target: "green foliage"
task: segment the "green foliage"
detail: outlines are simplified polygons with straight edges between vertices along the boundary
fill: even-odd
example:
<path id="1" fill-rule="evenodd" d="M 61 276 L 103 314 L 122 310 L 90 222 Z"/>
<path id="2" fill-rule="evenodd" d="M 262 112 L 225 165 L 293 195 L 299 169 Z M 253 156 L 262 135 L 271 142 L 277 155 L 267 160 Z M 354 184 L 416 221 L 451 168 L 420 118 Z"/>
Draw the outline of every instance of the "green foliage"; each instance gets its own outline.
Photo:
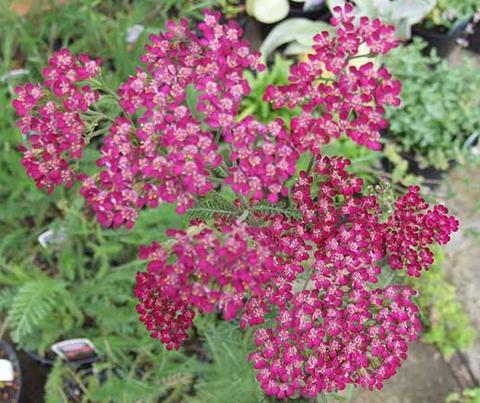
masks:
<path id="1" fill-rule="evenodd" d="M 228 19 L 232 19 L 236 17 L 244 11 L 245 11 L 245 7 L 242 3 L 241 0 L 218 0 L 218 4 L 223 16 Z"/>
<path id="2" fill-rule="evenodd" d="M 420 278 L 416 278 L 412 283 L 419 292 L 418 303 L 421 309 L 422 319 L 426 327 L 426 330 L 423 336 L 423 341 L 436 345 L 445 357 L 448 357 L 458 350 L 464 350 L 470 347 L 476 338 L 476 333 L 470 322 L 468 317 L 461 304 L 458 300 L 455 287 L 448 282 L 442 269 L 442 263 L 445 258 L 444 252 L 440 249 L 435 249 L 435 262 L 428 272 L 423 273 Z"/>
<path id="3" fill-rule="evenodd" d="M 160 31 L 168 18 L 186 17 L 197 19 L 201 17 L 203 9 L 218 6 L 220 0 L 147 0 L 134 2 L 110 0 L 103 1 L 93 0 L 68 0 L 64 5 L 48 0 L 49 8 L 33 7 L 29 16 L 21 17 L 10 11 L 8 0 L 0 0 L 0 38 L 2 38 L 2 60 L 0 64 L 0 76 L 13 68 L 18 68 L 17 62 L 22 62 L 22 66 L 30 70 L 33 77 L 38 79 L 42 67 L 46 64 L 47 59 L 52 51 L 66 45 L 75 53 L 84 52 L 94 57 L 100 57 L 108 69 L 114 70 L 116 74 L 107 76 L 114 85 L 126 79 L 129 74 L 133 73 L 149 33 L 156 33 Z M 134 44 L 128 44 L 126 40 L 128 29 L 137 23 L 145 26 L 145 30 Z"/>
<path id="4" fill-rule="evenodd" d="M 220 193 L 216 192 L 212 192 L 204 198 L 198 201 L 194 207 L 187 212 L 187 216 L 191 219 L 204 219 L 202 220 L 210 219 L 217 215 L 228 217 L 233 217 L 241 214 L 241 211 L 230 201 Z"/>
<path id="5" fill-rule="evenodd" d="M 64 365 L 60 359 L 55 361 L 55 362 L 49 373 L 47 381 L 45 385 L 45 403 L 68 403 L 68 398 L 64 390 Z"/>
<path id="6" fill-rule="evenodd" d="M 453 393 L 448 396 L 446 400 L 446 403 L 480 403 L 480 388 L 475 388 L 471 389 L 466 389 L 464 390 L 460 393 Z"/>
<path id="7" fill-rule="evenodd" d="M 241 119 L 249 115 L 254 115 L 257 119 L 263 123 L 268 123 L 281 116 L 288 124 L 292 117 L 299 114 L 299 110 L 291 110 L 283 108 L 279 110 L 274 110 L 269 103 L 264 102 L 263 98 L 266 88 L 270 85 L 283 85 L 288 83 L 289 69 L 292 61 L 286 60 L 276 53 L 272 65 L 260 73 L 254 74 L 246 70 L 245 75 L 251 88 L 251 93 L 246 97 L 242 101 L 238 119 Z"/>
<path id="8" fill-rule="evenodd" d="M 464 145 L 480 133 L 480 77 L 472 60 L 466 58 L 463 63 L 457 66 L 449 66 L 446 61 L 441 61 L 434 55 L 427 57 L 421 54 L 425 44 L 416 38 L 412 46 L 402 46 L 391 53 L 385 61 L 395 77 L 403 82 L 402 106 L 398 108 L 389 108 L 386 115 L 390 122 L 388 138 L 397 145 L 401 153 L 414 154 L 422 167 L 430 165 L 440 169 L 447 169 L 450 160 L 459 160 L 464 152 Z"/>
<path id="9" fill-rule="evenodd" d="M 200 334 L 200 338 L 205 341 L 207 360 L 212 362 L 202 370 L 200 379 L 196 386 L 196 395 L 191 402 L 206 402 L 219 403 L 231 401 L 232 396 L 235 396 L 235 401 L 239 403 L 261 402 L 264 398 L 261 390 L 255 379 L 255 375 L 252 366 L 247 360 L 248 355 L 254 348 L 250 331 L 243 333 L 236 323 L 226 322 L 215 323 L 210 318 L 200 317 L 195 317 L 195 326 Z"/>
<path id="10" fill-rule="evenodd" d="M 35 348 L 42 351 L 50 344 L 58 340 L 58 332 L 72 328 L 75 322 L 82 322 L 83 318 L 75 302 L 71 300 L 64 282 L 48 278 L 28 282 L 18 289 L 9 306 L 7 318 L 13 340 L 20 345 L 26 348 Z"/>

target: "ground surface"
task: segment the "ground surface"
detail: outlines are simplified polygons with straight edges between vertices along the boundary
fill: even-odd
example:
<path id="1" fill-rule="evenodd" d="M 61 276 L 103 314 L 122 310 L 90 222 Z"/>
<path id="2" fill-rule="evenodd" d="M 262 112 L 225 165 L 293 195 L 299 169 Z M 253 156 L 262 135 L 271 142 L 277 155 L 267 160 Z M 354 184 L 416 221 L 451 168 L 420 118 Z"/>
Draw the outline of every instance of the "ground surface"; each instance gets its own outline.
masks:
<path id="1" fill-rule="evenodd" d="M 433 346 L 420 343 L 413 343 L 409 349 L 409 357 L 399 370 L 396 376 L 386 383 L 381 391 L 374 392 L 364 391 L 356 393 L 352 402 L 355 403 L 442 403 L 449 394 L 458 388 L 457 384 L 449 367 L 442 358 L 439 352 Z"/>

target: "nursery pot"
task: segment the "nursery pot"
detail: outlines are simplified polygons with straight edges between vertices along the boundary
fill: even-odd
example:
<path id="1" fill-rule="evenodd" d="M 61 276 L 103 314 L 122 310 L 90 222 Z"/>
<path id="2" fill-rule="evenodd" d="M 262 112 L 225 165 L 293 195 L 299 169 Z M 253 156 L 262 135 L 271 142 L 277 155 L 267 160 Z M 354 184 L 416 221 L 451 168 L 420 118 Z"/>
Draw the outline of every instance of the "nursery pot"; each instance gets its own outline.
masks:
<path id="1" fill-rule="evenodd" d="M 436 49 L 439 56 L 443 58 L 447 58 L 455 48 L 457 44 L 457 40 L 462 37 L 468 24 L 468 19 L 458 24 L 454 29 L 447 32 L 443 32 L 432 30 L 428 30 L 420 26 L 414 26 L 412 30 L 413 35 L 423 38 L 428 44 L 424 51 L 428 55 L 433 47 Z"/>
<path id="2" fill-rule="evenodd" d="M 440 183 L 439 183 L 454 165 L 453 160 L 449 164 L 449 168 L 446 170 L 441 170 L 436 168 L 432 166 L 428 166 L 421 168 L 415 157 L 413 153 L 402 153 L 401 155 L 403 159 L 407 161 L 408 165 L 408 173 L 412 174 L 416 176 L 423 177 L 426 181 L 425 185 L 430 188 L 434 189 L 438 187 Z M 380 161 L 383 169 L 385 172 L 390 173 L 394 170 L 394 165 L 386 158 L 382 158 Z"/>
<path id="3" fill-rule="evenodd" d="M 22 380 L 20 364 L 17 356 L 12 346 L 8 342 L 4 341 L 0 341 L 0 359 L 4 360 L 8 360 L 12 364 L 14 376 L 13 380 L 10 382 L 0 382 L 0 402 L 13 402 L 17 403 L 20 401 L 20 397 L 22 389 Z"/>
<path id="4" fill-rule="evenodd" d="M 290 0 L 290 11 L 287 18 L 304 18 L 316 21 L 316 20 L 320 20 L 328 22 L 330 20 L 331 16 L 329 9 L 325 6 L 324 2 L 318 6 L 310 9 L 304 12 L 303 5 L 304 3 L 295 2 Z"/>
<path id="5" fill-rule="evenodd" d="M 476 23 L 473 26 L 474 31 L 473 34 L 469 35 L 467 39 L 469 44 L 468 49 L 476 53 L 480 53 L 480 21 Z"/>
<path id="6" fill-rule="evenodd" d="M 93 363 L 101 359 L 101 357 L 97 352 L 92 350 L 87 354 L 79 355 L 68 358 L 62 355 L 61 357 L 69 364 L 74 365 L 80 368 L 86 368 L 90 367 Z M 58 356 L 52 349 L 49 349 L 44 356 L 42 356 L 34 352 L 26 350 L 26 353 L 35 361 L 42 365 L 47 366 L 53 366 L 54 363 Z M 82 339 L 73 339 L 71 340 L 65 341 L 62 343 L 70 342 L 70 341 L 74 342 L 78 340 L 84 340 Z M 53 346 L 54 350 L 57 344 L 63 344 L 61 343 L 57 343 Z"/>

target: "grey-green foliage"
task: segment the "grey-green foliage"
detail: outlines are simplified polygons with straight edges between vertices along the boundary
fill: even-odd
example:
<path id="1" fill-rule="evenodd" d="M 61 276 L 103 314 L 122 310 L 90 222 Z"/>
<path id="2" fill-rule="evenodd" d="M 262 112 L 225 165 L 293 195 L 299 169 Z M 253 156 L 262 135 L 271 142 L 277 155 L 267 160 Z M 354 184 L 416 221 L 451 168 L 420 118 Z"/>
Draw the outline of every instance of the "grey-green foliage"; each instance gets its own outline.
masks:
<path id="1" fill-rule="evenodd" d="M 423 18 L 433 10 L 436 4 L 436 0 L 354 0 L 355 8 L 353 13 L 363 16 L 367 16 L 372 19 L 379 18 L 385 23 L 395 25 L 397 37 L 403 39 L 407 39 L 411 37 L 411 27 L 423 20 Z M 330 0 L 328 2 L 331 8 L 345 3 L 345 0 Z"/>
<path id="2" fill-rule="evenodd" d="M 390 122 L 388 133 L 394 143 L 398 144 L 402 152 L 415 154 L 423 166 L 431 165 L 441 169 L 447 169 L 449 161 L 459 159 L 466 143 L 470 144 L 480 133 L 480 75 L 472 60 L 466 57 L 459 65 L 451 66 L 446 62 L 433 55 L 426 57 L 422 53 L 425 43 L 416 38 L 411 46 L 402 46 L 394 51 L 386 58 L 385 63 L 391 70 L 394 77 L 402 81 L 402 106 L 398 108 L 388 108 L 387 117 Z"/>
<path id="3" fill-rule="evenodd" d="M 250 330 L 245 333 L 240 330 L 237 323 L 227 322 L 216 323 L 209 318 L 198 316 L 195 320 L 195 325 L 204 344 L 209 364 L 205 366 L 198 382 L 195 387 L 196 391 L 195 397 L 190 400 L 196 403 L 204 402 L 221 403 L 231 401 L 242 403 L 259 402 L 263 401 L 264 396 L 255 378 L 255 374 L 251 365 L 247 359 L 248 355 L 254 348 Z"/>
<path id="4" fill-rule="evenodd" d="M 323 31 L 332 31 L 332 26 L 323 21 L 314 21 L 304 18 L 289 18 L 275 26 L 264 40 L 261 46 L 260 51 L 264 57 L 268 57 L 273 52 L 281 46 L 289 44 L 284 53 L 292 55 L 310 52 L 314 42 L 313 37 L 317 34 Z"/>
<path id="5" fill-rule="evenodd" d="M 34 339 L 38 337 L 37 330 L 46 323 L 50 323 L 51 315 L 59 308 L 63 310 L 68 308 L 65 306 L 69 300 L 65 287 L 65 283 L 46 278 L 28 282 L 19 288 L 12 300 L 8 312 L 8 320 L 11 331 L 11 335 L 15 342 L 25 345 L 30 344 L 30 339 Z"/>

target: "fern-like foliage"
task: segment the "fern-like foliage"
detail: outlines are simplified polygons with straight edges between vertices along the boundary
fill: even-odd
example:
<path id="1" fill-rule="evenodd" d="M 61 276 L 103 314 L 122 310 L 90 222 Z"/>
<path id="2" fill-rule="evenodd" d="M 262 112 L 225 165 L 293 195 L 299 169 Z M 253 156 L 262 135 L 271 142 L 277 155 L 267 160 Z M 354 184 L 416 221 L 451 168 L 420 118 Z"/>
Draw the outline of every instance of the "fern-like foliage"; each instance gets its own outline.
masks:
<path id="1" fill-rule="evenodd" d="M 4 310 L 8 308 L 12 303 L 15 296 L 18 290 L 16 287 L 8 287 L 0 290 L 0 310 Z"/>
<path id="2" fill-rule="evenodd" d="M 46 403 L 68 403 L 69 400 L 64 391 L 64 365 L 60 359 L 55 362 L 54 366 L 50 369 L 46 384 L 45 385 L 45 392 L 44 397 Z"/>
<path id="3" fill-rule="evenodd" d="M 260 202 L 260 203 L 252 207 L 252 210 L 259 212 L 263 212 L 264 213 L 274 215 L 283 215 L 289 218 L 301 219 L 302 215 L 299 211 L 292 207 L 284 207 L 280 205 L 275 205 L 269 204 L 265 202 Z"/>
<path id="4" fill-rule="evenodd" d="M 223 196 L 216 192 L 213 192 L 212 195 L 197 202 L 197 204 L 186 213 L 190 219 L 210 219 L 217 215 L 231 217 L 233 217 L 241 214 L 241 211 L 230 201 Z"/>
<path id="5" fill-rule="evenodd" d="M 124 403 L 137 402 L 153 403 L 159 401 L 158 398 L 162 392 L 162 388 L 151 384 L 146 383 L 136 379 L 122 379 L 112 376 L 106 382 L 101 385 L 96 385 L 97 388 L 91 386 L 97 383 L 95 379 L 90 379 L 89 386 L 91 396 L 94 400 L 92 401 L 101 403 L 106 402 Z"/>
<path id="6" fill-rule="evenodd" d="M 11 331 L 11 335 L 14 341 L 21 344 L 39 328 L 48 322 L 48 317 L 55 308 L 57 304 L 64 304 L 68 297 L 65 291 L 65 283 L 47 278 L 40 280 L 28 282 L 19 289 L 12 301 L 8 314 L 8 319 Z"/>
<path id="7" fill-rule="evenodd" d="M 237 324 L 230 322 L 223 322 L 217 323 L 213 317 L 195 317 L 195 325 L 201 338 L 205 341 L 204 348 L 212 362 L 204 365 L 200 372 L 198 381 L 195 386 L 195 395 L 186 401 L 193 403 L 210 402 L 214 403 L 229 402 L 247 403 L 264 401 L 264 395 L 255 379 L 255 375 L 252 366 L 246 359 L 249 352 L 253 351 L 254 345 L 247 333 L 242 333 Z"/>

